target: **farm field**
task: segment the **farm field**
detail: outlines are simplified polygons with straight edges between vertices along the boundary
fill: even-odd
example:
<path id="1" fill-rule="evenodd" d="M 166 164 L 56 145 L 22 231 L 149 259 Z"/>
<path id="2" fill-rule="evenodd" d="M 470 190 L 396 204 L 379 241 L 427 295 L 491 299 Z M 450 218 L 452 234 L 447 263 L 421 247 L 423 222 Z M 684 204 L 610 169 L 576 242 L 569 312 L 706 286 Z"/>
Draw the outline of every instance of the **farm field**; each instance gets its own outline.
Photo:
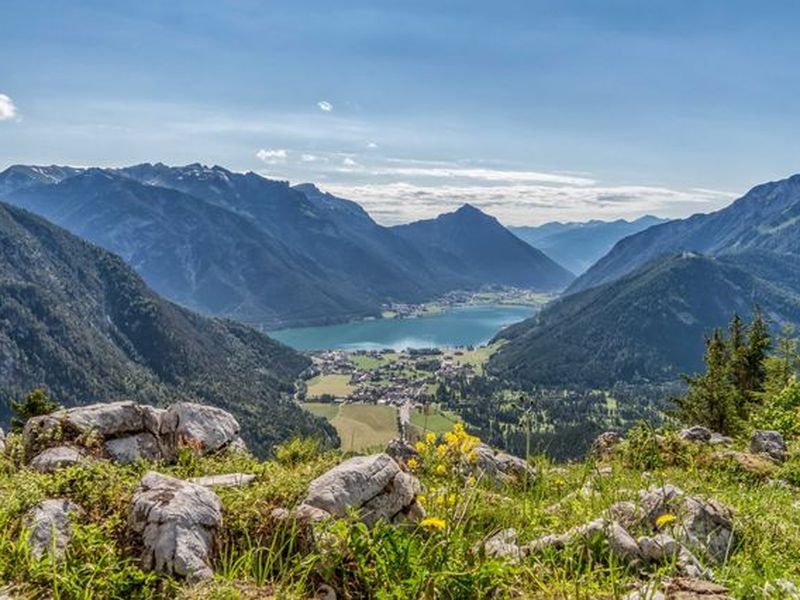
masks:
<path id="1" fill-rule="evenodd" d="M 411 424 L 421 432 L 429 432 L 441 434 L 452 430 L 455 423 L 460 422 L 457 416 L 452 413 L 438 410 L 439 409 L 430 409 L 427 417 L 422 410 L 413 410 L 411 413 Z"/>
<path id="2" fill-rule="evenodd" d="M 307 398 L 318 398 L 326 394 L 330 394 L 338 398 L 343 398 L 349 395 L 354 389 L 350 382 L 350 376 L 343 374 L 331 374 L 327 375 L 322 375 L 315 377 L 308 381 L 307 388 Z"/>
<path id="3" fill-rule="evenodd" d="M 382 448 L 392 439 L 399 435 L 397 423 L 397 409 L 393 407 L 384 405 L 358 404 L 334 404 L 308 402 L 301 404 L 305 409 L 314 414 L 325 418 L 335 427 L 340 438 L 342 451 L 362 451 L 373 448 Z"/>

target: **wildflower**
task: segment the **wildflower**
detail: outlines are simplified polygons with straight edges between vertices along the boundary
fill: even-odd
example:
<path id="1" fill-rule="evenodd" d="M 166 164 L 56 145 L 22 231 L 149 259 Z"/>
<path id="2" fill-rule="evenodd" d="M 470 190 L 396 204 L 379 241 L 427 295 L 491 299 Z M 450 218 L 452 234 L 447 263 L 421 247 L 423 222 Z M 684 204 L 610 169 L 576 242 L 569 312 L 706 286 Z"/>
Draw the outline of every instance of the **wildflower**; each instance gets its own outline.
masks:
<path id="1" fill-rule="evenodd" d="M 420 526 L 424 528 L 438 530 L 443 530 L 446 526 L 446 521 L 443 519 L 435 517 L 429 517 L 424 519 L 420 522 Z"/>
<path id="2" fill-rule="evenodd" d="M 417 441 L 415 445 L 415 449 L 420 453 L 423 453 L 426 449 L 425 443 L 421 441 Z"/>
<path id="3" fill-rule="evenodd" d="M 432 445 L 436 440 L 436 434 L 431 432 L 430 432 L 426 434 L 426 440 L 427 444 Z"/>
<path id="4" fill-rule="evenodd" d="M 456 502 L 457 502 L 457 498 L 455 494 L 450 494 L 447 499 L 447 502 L 449 506 L 455 506 Z"/>
<path id="5" fill-rule="evenodd" d="M 411 470 L 415 470 L 419 465 L 419 464 L 416 458 L 412 457 L 408 459 L 406 463 L 409 469 Z"/>
<path id="6" fill-rule="evenodd" d="M 442 495 L 438 495 L 435 500 L 435 504 L 438 506 L 444 506 L 445 502 L 445 497 Z"/>
<path id="7" fill-rule="evenodd" d="M 417 502 L 422 505 L 425 505 L 427 501 L 427 497 L 424 495 L 421 495 L 417 496 Z"/>
<path id="8" fill-rule="evenodd" d="M 442 457 L 446 455 L 448 449 L 446 445 L 442 444 L 438 446 L 437 445 L 436 450 L 437 454 Z"/>
<path id="9" fill-rule="evenodd" d="M 440 464 L 436 467 L 435 472 L 436 474 L 442 476 L 446 474 L 447 473 L 447 469 L 445 465 L 444 464 Z"/>
<path id="10" fill-rule="evenodd" d="M 657 528 L 660 529 L 664 527 L 669 525 L 677 520 L 676 516 L 672 514 L 666 513 L 661 515 L 656 519 L 655 523 Z"/>

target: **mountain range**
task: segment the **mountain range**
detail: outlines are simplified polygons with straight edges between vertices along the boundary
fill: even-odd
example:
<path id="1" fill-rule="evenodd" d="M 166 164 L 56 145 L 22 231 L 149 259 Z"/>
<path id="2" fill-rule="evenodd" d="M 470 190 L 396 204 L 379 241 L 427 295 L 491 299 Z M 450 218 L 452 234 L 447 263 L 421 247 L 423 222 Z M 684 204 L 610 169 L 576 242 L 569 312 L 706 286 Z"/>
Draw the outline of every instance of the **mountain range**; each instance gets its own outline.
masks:
<path id="1" fill-rule="evenodd" d="M 72 405 L 127 398 L 160 405 L 184 399 L 205 402 L 230 410 L 240 420 L 245 438 L 256 452 L 266 454 L 276 442 L 297 435 L 318 435 L 334 443 L 337 434 L 328 424 L 298 407 L 291 398 L 295 377 L 309 365 L 309 359 L 249 328 L 231 321 L 203 317 L 161 298 L 120 258 L 24 210 L 0 202 L 0 392 L 5 399 L 17 397 L 43 385 L 57 402 Z M 9 418 L 8 407 L 0 404 L 0 421 Z"/>
<path id="2" fill-rule="evenodd" d="M 728 322 L 735 312 L 747 318 L 758 304 L 776 329 L 782 323 L 800 324 L 800 175 L 758 186 L 722 210 L 656 225 L 619 241 L 612 250 L 572 284 L 564 295 L 535 317 L 510 327 L 497 337 L 509 341 L 491 360 L 490 371 L 520 383 L 579 383 L 598 386 L 620 381 L 660 381 L 677 379 L 681 373 L 692 373 L 702 366 L 703 335 Z"/>
<path id="3" fill-rule="evenodd" d="M 507 227 L 510 231 L 529 244 L 539 249 L 558 263 L 577 275 L 581 274 L 609 251 L 619 240 L 655 225 L 663 223 L 668 220 L 650 215 L 646 215 L 632 221 L 621 219 L 610 221 L 592 220 L 584 222 L 551 222 L 538 226 L 529 226 Z"/>
<path id="4" fill-rule="evenodd" d="M 548 291 L 564 288 L 574 277 L 542 253 L 515 238 L 495 220 L 470 206 L 432 221 L 392 228 L 379 225 L 356 203 L 327 194 L 310 184 L 294 186 L 264 178 L 254 173 L 235 173 L 220 167 L 195 164 L 179 167 L 148 163 L 119 169 L 13 166 L 0 174 L 0 198 L 32 211 L 123 257 L 158 293 L 195 310 L 269 327 L 335 322 L 379 314 L 383 304 L 394 302 L 420 302 L 433 299 L 452 289 L 475 289 L 488 284 L 518 285 Z M 488 243 L 493 245 L 490 253 L 477 251 Z"/>

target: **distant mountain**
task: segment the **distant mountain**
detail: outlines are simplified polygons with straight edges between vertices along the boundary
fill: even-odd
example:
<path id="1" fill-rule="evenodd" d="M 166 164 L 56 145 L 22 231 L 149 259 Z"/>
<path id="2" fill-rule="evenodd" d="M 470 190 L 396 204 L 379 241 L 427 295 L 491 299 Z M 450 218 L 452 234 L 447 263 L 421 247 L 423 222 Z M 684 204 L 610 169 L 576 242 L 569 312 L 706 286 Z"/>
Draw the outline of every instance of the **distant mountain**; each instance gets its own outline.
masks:
<path id="1" fill-rule="evenodd" d="M 502 331 L 497 338 L 509 341 L 491 359 L 489 368 L 495 374 L 523 385 L 540 384 L 578 384 L 604 386 L 620 381 L 665 381 L 677 379 L 680 374 L 696 372 L 702 365 L 703 334 L 728 323 L 735 312 L 750 317 L 755 304 L 759 304 L 775 324 L 785 322 L 800 323 L 800 263 L 795 256 L 762 251 L 749 251 L 716 258 L 687 253 L 655 259 L 617 280 L 561 298 L 544 309 L 539 315 Z"/>
<path id="2" fill-rule="evenodd" d="M 0 174 L 0 198 L 37 213 L 125 258 L 158 293 L 195 310 L 271 327 L 326 323 L 379 314 L 384 302 L 426 302 L 454 289 L 510 282 L 544 290 L 567 285 L 569 276 L 547 259 L 512 236 L 490 217 L 473 219 L 462 240 L 456 230 L 440 232 L 459 242 L 461 248 L 432 248 L 430 238 L 410 239 L 396 230 L 379 225 L 356 203 L 327 194 L 309 184 L 292 187 L 285 182 L 269 180 L 253 173 L 235 173 L 218 166 L 208 167 L 198 164 L 176 167 L 148 163 L 120 169 L 13 166 Z M 470 239 L 501 244 L 488 253 L 469 250 Z"/>
<path id="3" fill-rule="evenodd" d="M 537 226 L 508 227 L 510 231 L 531 245 L 541 250 L 554 260 L 577 275 L 581 274 L 610 250 L 619 240 L 653 226 L 668 221 L 658 217 L 647 215 L 631 221 L 621 219 L 613 221 L 592 220 L 585 222 L 552 222 Z"/>
<path id="4" fill-rule="evenodd" d="M 336 437 L 331 427 L 297 407 L 291 399 L 294 378 L 310 364 L 307 358 L 251 329 L 233 322 L 203 317 L 159 298 L 120 258 L 69 233 L 28 212 L 0 203 L 0 393 L 5 398 L 18 396 L 38 386 L 46 386 L 59 403 L 74 405 L 122 398 L 154 403 L 195 400 L 216 405 L 231 411 L 240 419 L 248 443 L 263 454 L 276 442 L 295 435 L 321 435 L 332 441 Z M 8 418 L 7 406 L 0 406 L 0 419 Z"/>
<path id="5" fill-rule="evenodd" d="M 496 220 L 467 203 L 453 213 L 443 214 L 436 218 L 393 227 L 393 231 L 428 257 L 442 279 L 450 282 L 453 287 L 478 285 L 487 283 L 552 290 L 564 288 L 574 276 L 539 250 L 520 240 Z"/>
<path id="6" fill-rule="evenodd" d="M 608 253 L 570 286 L 566 293 L 574 293 L 618 278 L 658 256 L 684 251 L 716 255 L 753 249 L 798 255 L 800 251 L 800 174 L 790 178 L 757 186 L 727 207 L 709 214 L 698 214 L 688 218 L 664 223 L 623 239 Z"/>

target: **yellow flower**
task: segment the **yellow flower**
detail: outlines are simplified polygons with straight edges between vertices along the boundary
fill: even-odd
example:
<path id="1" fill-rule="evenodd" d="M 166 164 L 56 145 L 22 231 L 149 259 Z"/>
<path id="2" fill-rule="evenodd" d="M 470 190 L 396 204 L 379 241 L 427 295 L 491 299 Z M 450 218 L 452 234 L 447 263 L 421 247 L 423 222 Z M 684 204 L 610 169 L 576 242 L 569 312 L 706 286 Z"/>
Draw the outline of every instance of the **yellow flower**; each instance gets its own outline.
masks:
<path id="1" fill-rule="evenodd" d="M 435 468 L 435 473 L 438 475 L 444 475 L 447 473 L 447 469 L 445 465 L 441 464 L 440 464 Z"/>
<path id="2" fill-rule="evenodd" d="M 677 519 L 675 515 L 667 513 L 658 516 L 655 522 L 656 527 L 660 529 L 676 521 Z"/>
<path id="3" fill-rule="evenodd" d="M 457 498 L 455 494 L 450 494 L 447 499 L 447 502 L 449 506 L 455 506 L 456 502 L 457 502 Z"/>
<path id="4" fill-rule="evenodd" d="M 439 456 L 445 456 L 447 452 L 447 446 L 443 444 L 436 447 L 436 451 Z"/>
<path id="5" fill-rule="evenodd" d="M 419 465 L 419 464 L 416 458 L 412 457 L 407 460 L 407 465 L 410 470 L 415 470 Z"/>
<path id="6" fill-rule="evenodd" d="M 421 442 L 423 441 L 417 441 L 415 445 L 415 449 L 420 453 L 424 452 L 426 448 L 425 443 Z"/>
<path id="7" fill-rule="evenodd" d="M 430 445 L 431 445 L 436 441 L 436 437 L 437 437 L 435 433 L 430 432 L 426 434 L 426 442 Z"/>
<path id="8" fill-rule="evenodd" d="M 442 495 L 438 495 L 440 496 L 436 496 L 435 503 L 438 506 L 444 506 L 445 502 L 445 497 Z"/>
<path id="9" fill-rule="evenodd" d="M 417 495 L 417 502 L 422 505 L 424 505 L 427 501 L 427 497 L 423 495 L 419 495 L 418 497 Z"/>
<path id="10" fill-rule="evenodd" d="M 446 526 L 446 521 L 440 518 L 434 517 L 429 517 L 424 519 L 420 522 L 420 526 L 424 528 L 438 530 L 443 530 Z"/>

